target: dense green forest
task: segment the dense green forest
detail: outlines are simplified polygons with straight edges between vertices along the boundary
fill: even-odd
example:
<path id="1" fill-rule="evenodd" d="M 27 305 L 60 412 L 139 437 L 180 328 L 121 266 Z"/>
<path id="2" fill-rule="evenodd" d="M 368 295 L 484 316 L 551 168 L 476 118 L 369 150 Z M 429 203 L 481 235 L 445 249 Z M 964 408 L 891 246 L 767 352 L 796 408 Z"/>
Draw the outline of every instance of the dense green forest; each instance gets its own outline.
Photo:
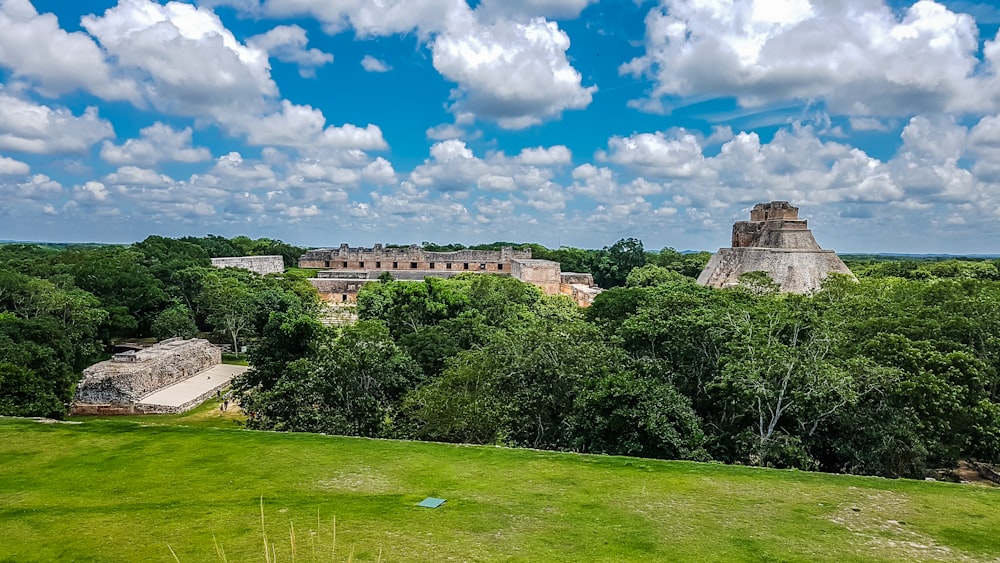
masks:
<path id="1" fill-rule="evenodd" d="M 951 467 L 960 459 L 1000 462 L 1000 269 L 994 260 L 856 258 L 848 261 L 859 280 L 834 276 L 813 296 L 778 294 L 767 276 L 748 274 L 739 287 L 719 291 L 693 283 L 709 254 L 645 250 L 639 240 L 625 239 L 599 250 L 530 246 L 535 257 L 561 261 L 563 270 L 591 272 L 606 289 L 587 310 L 508 277 L 472 274 L 412 283 L 385 279 L 364 286 L 358 296 L 358 323 L 337 328 L 321 325 L 316 294 L 298 271 L 266 277 L 208 267 L 208 256 L 282 253 L 290 265 L 301 250 L 276 241 L 209 237 L 179 239 L 151 238 L 133 245 L 56 251 L 13 245 L 0 248 L 0 413 L 62 416 L 81 368 L 99 357 L 108 342 L 123 336 L 173 336 L 213 330 L 225 341 L 250 342 L 251 370 L 233 386 L 251 428 L 503 445 L 920 478 L 928 467 Z M 457 250 L 462 246 L 424 244 L 428 250 Z"/>
<path id="2" fill-rule="evenodd" d="M 193 336 L 204 331 L 217 334 L 219 340 L 236 346 L 263 327 L 272 311 L 317 315 L 318 297 L 303 275 L 292 272 L 281 276 L 260 277 L 244 270 L 212 268 L 210 257 L 279 254 L 285 257 L 286 264 L 295 264 L 303 249 L 270 239 L 207 237 L 175 239 L 153 236 L 130 246 L 111 245 L 56 248 L 21 244 L 0 245 L 0 414 L 63 417 L 83 368 L 104 357 L 111 342 L 128 338 Z"/>

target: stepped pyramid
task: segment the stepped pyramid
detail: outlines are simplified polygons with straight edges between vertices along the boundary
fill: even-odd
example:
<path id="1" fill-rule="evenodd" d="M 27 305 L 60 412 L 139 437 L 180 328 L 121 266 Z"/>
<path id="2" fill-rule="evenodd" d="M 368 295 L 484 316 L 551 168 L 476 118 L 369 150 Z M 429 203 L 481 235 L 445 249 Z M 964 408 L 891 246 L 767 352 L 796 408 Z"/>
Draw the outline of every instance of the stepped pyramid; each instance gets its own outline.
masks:
<path id="1" fill-rule="evenodd" d="M 697 284 L 720 288 L 738 285 L 739 275 L 760 270 L 767 273 L 783 292 L 808 293 L 819 289 L 822 280 L 832 272 L 854 276 L 849 269 L 833 250 L 822 250 L 807 227 L 807 221 L 798 218 L 798 209 L 783 201 L 756 204 L 751 212 L 750 220 L 736 222 L 733 226 L 732 247 L 720 249 L 710 260 L 698 278 Z"/>

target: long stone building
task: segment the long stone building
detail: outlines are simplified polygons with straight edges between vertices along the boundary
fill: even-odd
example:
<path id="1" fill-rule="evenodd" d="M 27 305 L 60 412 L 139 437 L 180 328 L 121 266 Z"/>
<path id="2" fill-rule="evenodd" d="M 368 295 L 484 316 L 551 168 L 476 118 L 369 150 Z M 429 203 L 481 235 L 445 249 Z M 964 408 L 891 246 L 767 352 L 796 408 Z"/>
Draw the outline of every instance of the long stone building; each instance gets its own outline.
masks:
<path id="1" fill-rule="evenodd" d="M 385 248 L 380 243 L 371 248 L 353 248 L 343 243 L 339 248 L 310 250 L 299 258 L 299 267 L 319 269 L 317 277 L 309 280 L 325 300 L 337 303 L 349 303 L 354 301 L 362 284 L 377 280 L 385 271 L 400 281 L 421 281 L 427 277 L 446 278 L 462 273 L 487 273 L 514 277 L 537 286 L 548 295 L 568 294 L 581 306 L 588 306 L 601 290 L 594 285 L 592 274 L 562 272 L 558 262 L 532 259 L 530 250 L 516 250 L 508 246 L 498 251 L 484 250 L 462 250 L 450 252 L 430 252 L 417 246 Z"/>
<path id="2" fill-rule="evenodd" d="M 218 389 L 225 387 L 233 376 L 247 368 L 239 366 L 225 366 L 221 364 L 221 350 L 204 339 L 191 339 L 171 338 L 149 347 L 116 354 L 109 360 L 98 363 L 85 369 L 77 386 L 71 409 L 72 414 L 119 414 L 172 413 L 181 412 L 199 404 Z M 194 391 L 180 401 L 163 402 L 158 393 L 167 388 L 185 382 L 195 384 Z M 221 368 L 238 367 L 237 372 Z M 201 377 L 204 381 L 193 381 Z"/>
<path id="3" fill-rule="evenodd" d="M 280 273 L 284 272 L 284 264 L 283 257 L 279 255 L 261 255 L 259 256 L 231 257 L 225 257 L 211 258 L 211 262 L 214 267 L 223 268 L 242 268 L 263 275 L 274 273 Z"/>
<path id="4" fill-rule="evenodd" d="M 799 219 L 797 208 L 784 201 L 756 204 L 751 212 L 749 221 L 738 221 L 733 226 L 731 248 L 721 248 L 710 260 L 697 280 L 698 284 L 721 288 L 739 285 L 739 276 L 750 272 L 761 271 L 767 273 L 783 292 L 800 293 L 809 293 L 818 289 L 825 278 L 831 273 L 854 275 L 833 250 L 824 250 L 817 243 L 805 220 Z"/>

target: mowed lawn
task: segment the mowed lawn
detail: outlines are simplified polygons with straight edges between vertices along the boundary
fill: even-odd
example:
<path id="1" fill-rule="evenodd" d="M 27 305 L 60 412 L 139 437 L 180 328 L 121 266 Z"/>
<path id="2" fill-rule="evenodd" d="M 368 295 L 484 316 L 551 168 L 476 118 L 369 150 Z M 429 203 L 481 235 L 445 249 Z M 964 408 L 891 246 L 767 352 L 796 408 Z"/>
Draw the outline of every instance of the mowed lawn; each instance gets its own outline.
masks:
<path id="1" fill-rule="evenodd" d="M 209 407 L 185 417 L 116 420 L 91 419 L 75 425 L 0 418 L 0 561 L 176 561 L 186 562 L 265 561 L 263 531 L 271 547 L 271 561 L 613 561 L 994 561 L 1000 559 L 1000 489 L 980 486 L 814 474 L 706 464 L 423 443 L 244 431 Z M 439 509 L 420 508 L 416 504 L 429 495 L 448 499 Z"/>

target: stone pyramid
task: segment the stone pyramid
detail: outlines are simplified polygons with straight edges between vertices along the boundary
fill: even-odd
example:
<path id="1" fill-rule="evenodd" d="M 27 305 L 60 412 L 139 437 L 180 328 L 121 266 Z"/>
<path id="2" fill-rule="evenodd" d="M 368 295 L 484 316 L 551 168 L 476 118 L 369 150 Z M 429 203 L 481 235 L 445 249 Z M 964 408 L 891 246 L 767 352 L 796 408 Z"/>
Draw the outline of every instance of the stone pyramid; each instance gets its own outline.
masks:
<path id="1" fill-rule="evenodd" d="M 784 201 L 756 204 L 751 212 L 750 220 L 736 222 L 733 226 L 732 247 L 720 249 L 710 260 L 698 278 L 697 283 L 713 287 L 722 288 L 738 285 L 740 275 L 751 272 L 760 271 L 767 273 L 783 292 L 808 293 L 819 289 L 821 282 L 832 272 L 854 276 L 849 269 L 833 250 L 822 250 L 807 227 L 807 221 L 798 218 L 798 208 Z"/>

